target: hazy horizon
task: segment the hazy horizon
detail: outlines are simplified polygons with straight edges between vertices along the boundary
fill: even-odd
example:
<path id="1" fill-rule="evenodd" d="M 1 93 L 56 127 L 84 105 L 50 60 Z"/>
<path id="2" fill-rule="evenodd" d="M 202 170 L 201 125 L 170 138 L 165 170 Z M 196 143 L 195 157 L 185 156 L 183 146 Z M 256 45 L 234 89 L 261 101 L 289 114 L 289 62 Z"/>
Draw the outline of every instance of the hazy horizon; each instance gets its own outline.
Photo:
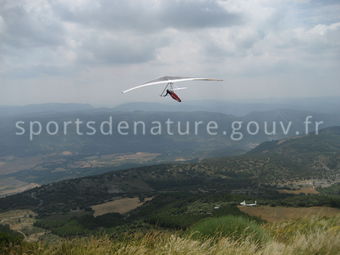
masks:
<path id="1" fill-rule="evenodd" d="M 340 98 L 340 96 L 326 96 L 320 97 L 316 96 L 306 97 L 301 97 L 292 97 L 270 98 L 271 97 L 263 98 L 253 98 L 233 99 L 229 99 L 225 100 L 221 99 L 190 99 L 182 102 L 182 106 L 195 104 L 204 103 L 208 105 L 212 103 L 220 103 L 243 104 L 286 104 L 302 102 L 307 101 L 307 102 L 320 101 L 332 100 L 327 103 L 332 103 L 337 102 Z M 4 104 L 0 103 L 0 107 L 22 107 L 36 105 L 47 105 L 70 104 L 89 105 L 95 108 L 106 107 L 108 108 L 115 107 L 127 104 L 152 104 L 173 105 L 172 100 L 148 101 L 130 101 L 119 103 L 96 103 L 92 103 L 72 101 L 60 102 L 62 101 L 52 101 L 32 103 Z M 180 105 L 175 104 L 176 107 Z"/>

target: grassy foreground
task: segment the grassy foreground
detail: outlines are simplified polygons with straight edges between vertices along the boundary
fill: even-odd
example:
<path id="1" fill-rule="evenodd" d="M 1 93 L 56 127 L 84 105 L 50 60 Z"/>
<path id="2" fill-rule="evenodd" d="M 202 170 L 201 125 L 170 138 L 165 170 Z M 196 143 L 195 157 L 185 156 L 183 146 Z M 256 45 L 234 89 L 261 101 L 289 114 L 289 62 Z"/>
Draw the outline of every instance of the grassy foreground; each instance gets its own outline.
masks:
<path id="1" fill-rule="evenodd" d="M 181 232 L 151 232 L 145 235 L 128 235 L 124 238 L 116 239 L 112 239 L 108 236 L 96 236 L 70 239 L 48 244 L 43 242 L 18 244 L 11 247 L 2 247 L 2 254 L 0 248 L 0 254 L 51 255 L 85 255 L 132 254 L 136 255 L 141 254 L 177 254 L 207 255 L 212 254 L 248 254 L 255 255 L 259 254 L 282 255 L 298 254 L 302 255 L 323 254 L 339 254 L 340 248 L 340 216 L 330 218 L 316 217 L 305 219 L 293 220 L 277 223 L 269 223 L 257 226 L 261 229 L 261 233 L 265 232 L 268 238 L 259 240 L 253 237 L 253 231 L 249 231 L 249 236 L 246 235 L 247 229 L 243 231 L 237 230 L 238 232 L 242 233 L 239 238 L 235 238 L 235 234 L 230 234 L 229 230 L 225 233 L 221 232 L 211 236 L 209 231 L 209 235 L 204 236 L 205 228 L 201 234 L 200 239 L 193 236 L 205 225 L 209 228 L 209 223 L 205 220 L 202 225 L 194 226 L 191 231 Z M 223 218 L 218 219 L 223 226 Z M 213 223 L 216 224 L 216 218 L 212 218 Z M 253 224 L 252 229 L 256 228 Z M 229 218 L 224 222 L 228 222 Z"/>

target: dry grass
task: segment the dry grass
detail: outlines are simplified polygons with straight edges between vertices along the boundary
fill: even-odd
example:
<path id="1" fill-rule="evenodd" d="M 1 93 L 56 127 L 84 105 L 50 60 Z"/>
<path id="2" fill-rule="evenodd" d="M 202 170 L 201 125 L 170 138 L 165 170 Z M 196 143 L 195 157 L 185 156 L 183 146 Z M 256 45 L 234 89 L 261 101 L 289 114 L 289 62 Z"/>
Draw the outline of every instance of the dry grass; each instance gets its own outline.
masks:
<path id="1" fill-rule="evenodd" d="M 136 255 L 185 255 L 232 255 L 236 254 L 249 255 L 317 255 L 335 255 L 339 254 L 340 248 L 340 217 L 327 218 L 313 217 L 314 218 L 301 220 L 291 220 L 286 222 L 272 223 L 265 224 L 264 229 L 273 236 L 265 243 L 259 244 L 249 239 L 232 240 L 227 237 L 219 237 L 197 240 L 192 239 L 191 236 L 187 236 L 180 233 L 152 232 L 142 237 L 132 236 L 125 240 L 113 240 L 106 236 L 98 237 L 78 238 L 49 244 L 43 243 L 27 244 L 21 248 L 20 252 L 10 252 L 14 255 L 18 254 L 37 255 L 107 255 L 112 254 L 123 255 L 127 255 L 131 254 Z M 290 229 L 295 231 L 290 231 L 288 240 L 286 231 Z"/>
<path id="2" fill-rule="evenodd" d="M 192 255 L 209 255 L 228 254 L 232 255 L 236 254 L 263 255 L 292 255 L 299 254 L 303 255 L 322 254 L 336 255 L 340 249 L 340 233 L 334 234 L 323 232 L 317 232 L 308 236 L 300 234 L 296 236 L 294 241 L 288 244 L 275 241 L 271 241 L 262 246 L 248 240 L 238 241 L 233 241 L 227 238 L 214 239 L 210 239 L 203 241 L 199 241 L 174 235 L 168 235 L 160 234 L 156 236 L 149 236 L 139 241 L 125 242 L 112 242 L 108 237 L 100 238 L 89 238 L 66 241 L 48 246 L 41 245 L 37 247 L 28 254 L 45 255 L 99 255 L 110 254 L 129 255 L 127 254 L 140 255 L 144 254 L 153 255 L 166 255 L 174 254 L 179 255 L 183 254 Z"/>
<path id="3" fill-rule="evenodd" d="M 252 216 L 255 216 L 263 219 L 269 222 L 274 222 L 292 219 L 296 219 L 305 217 L 318 216 L 323 216 L 330 217 L 340 215 L 340 209 L 328 207 L 307 207 L 309 208 L 303 207 L 281 207 L 279 206 L 275 207 L 265 206 L 249 207 L 245 207 L 239 206 L 240 210 Z"/>

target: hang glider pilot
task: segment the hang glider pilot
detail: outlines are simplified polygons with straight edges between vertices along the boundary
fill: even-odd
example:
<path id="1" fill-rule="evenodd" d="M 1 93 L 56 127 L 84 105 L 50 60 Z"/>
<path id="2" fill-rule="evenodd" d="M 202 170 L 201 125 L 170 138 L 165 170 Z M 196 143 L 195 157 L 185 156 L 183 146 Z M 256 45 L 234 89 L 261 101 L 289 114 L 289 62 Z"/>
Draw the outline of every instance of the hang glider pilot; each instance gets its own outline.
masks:
<path id="1" fill-rule="evenodd" d="M 166 92 L 167 93 L 163 96 L 165 97 L 169 95 L 175 100 L 179 102 L 181 102 L 181 99 L 179 97 L 174 91 L 167 89 Z"/>

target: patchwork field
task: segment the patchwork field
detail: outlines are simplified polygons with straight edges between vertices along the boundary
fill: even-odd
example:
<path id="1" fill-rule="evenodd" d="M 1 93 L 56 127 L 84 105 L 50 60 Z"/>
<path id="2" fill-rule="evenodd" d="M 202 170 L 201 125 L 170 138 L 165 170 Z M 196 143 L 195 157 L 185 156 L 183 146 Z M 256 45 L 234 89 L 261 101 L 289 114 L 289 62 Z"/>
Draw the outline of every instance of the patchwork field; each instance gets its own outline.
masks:
<path id="1" fill-rule="evenodd" d="M 80 168 L 101 167 L 116 166 L 125 163 L 139 163 L 139 164 L 147 162 L 156 159 L 161 154 L 156 153 L 140 152 L 136 152 L 138 153 L 124 154 L 109 154 L 105 155 L 95 156 L 86 157 L 81 160 L 77 160 L 72 162 L 68 167 L 75 168 Z"/>
<path id="2" fill-rule="evenodd" d="M 44 156 L 26 157 L 15 157 L 10 156 L 8 157 L 4 157 L 0 158 L 0 175 L 10 174 L 16 172 L 33 168 L 43 161 L 44 160 Z"/>
<path id="3" fill-rule="evenodd" d="M 324 217 L 322 216 L 330 217 L 340 215 L 340 209 L 328 207 L 308 207 L 310 208 L 302 207 L 279 207 L 281 206 L 276 207 L 264 206 L 251 207 L 237 206 L 241 211 L 249 215 L 258 217 L 270 222 L 285 221 L 283 220 L 295 219 L 313 216 L 319 216 Z"/>

